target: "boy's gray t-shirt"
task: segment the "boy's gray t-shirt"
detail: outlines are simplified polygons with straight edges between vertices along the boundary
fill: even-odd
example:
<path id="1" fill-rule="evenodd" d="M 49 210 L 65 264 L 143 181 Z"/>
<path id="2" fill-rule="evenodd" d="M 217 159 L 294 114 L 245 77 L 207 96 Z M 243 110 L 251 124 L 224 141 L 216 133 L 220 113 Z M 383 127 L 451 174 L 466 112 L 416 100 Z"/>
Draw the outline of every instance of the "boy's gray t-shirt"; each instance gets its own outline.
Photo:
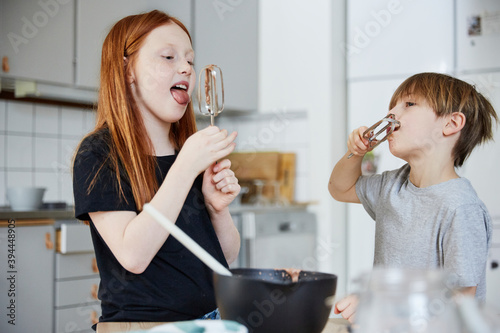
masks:
<path id="1" fill-rule="evenodd" d="M 409 181 L 410 166 L 407 164 L 399 169 L 370 176 L 361 176 L 356 183 L 356 194 L 368 213 L 376 222 L 374 266 L 381 267 L 393 267 L 415 269 L 442 268 L 457 275 L 457 287 L 477 286 L 476 298 L 484 301 L 486 294 L 486 265 L 491 233 L 491 219 L 485 205 L 478 197 L 470 182 L 464 178 L 455 179 L 425 188 L 418 188 Z"/>

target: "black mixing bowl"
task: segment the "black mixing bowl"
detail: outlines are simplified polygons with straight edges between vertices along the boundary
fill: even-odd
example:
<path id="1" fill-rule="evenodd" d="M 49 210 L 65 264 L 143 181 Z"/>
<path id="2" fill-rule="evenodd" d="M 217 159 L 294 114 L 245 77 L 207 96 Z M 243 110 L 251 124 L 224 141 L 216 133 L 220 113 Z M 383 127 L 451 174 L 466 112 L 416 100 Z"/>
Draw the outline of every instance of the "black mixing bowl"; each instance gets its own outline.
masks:
<path id="1" fill-rule="evenodd" d="M 214 285 L 217 304 L 222 318 L 239 322 L 247 327 L 250 333 L 266 333 L 291 332 L 318 333 L 322 331 L 325 326 L 332 308 L 332 299 L 336 292 L 337 276 L 332 274 L 307 271 L 301 271 L 297 282 L 292 282 L 292 277 L 283 269 L 231 269 L 233 276 L 227 276 L 214 273 Z"/>

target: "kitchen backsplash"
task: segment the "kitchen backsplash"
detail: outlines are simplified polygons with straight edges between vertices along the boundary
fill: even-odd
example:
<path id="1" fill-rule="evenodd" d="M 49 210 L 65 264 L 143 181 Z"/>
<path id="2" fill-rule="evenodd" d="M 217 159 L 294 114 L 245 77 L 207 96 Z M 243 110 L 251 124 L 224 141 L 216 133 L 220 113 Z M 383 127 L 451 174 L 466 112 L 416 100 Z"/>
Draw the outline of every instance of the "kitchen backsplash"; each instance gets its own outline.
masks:
<path id="1" fill-rule="evenodd" d="M 309 149 L 310 127 L 309 120 L 306 111 L 298 112 L 283 110 L 275 110 L 275 111 L 264 113 L 257 113 L 247 116 L 228 116 L 223 113 L 219 116 L 215 118 L 215 124 L 221 128 L 225 128 L 229 131 L 238 131 L 238 136 L 236 142 L 236 151 L 243 152 L 268 151 L 275 151 L 296 153 L 295 183 L 294 200 L 298 202 L 303 202 L 311 200 L 311 196 L 309 192 L 309 176 L 310 168 L 309 163 L 310 159 L 309 154 L 311 150 Z M 202 128 L 209 125 L 208 120 L 198 121 L 198 127 Z"/>
<path id="2" fill-rule="evenodd" d="M 96 116 L 91 110 L 78 108 L 5 100 L 0 100 L 0 206 L 8 205 L 6 197 L 6 188 L 13 186 L 34 186 L 47 188 L 44 198 L 45 202 L 60 201 L 73 205 L 72 183 L 70 170 L 74 151 L 81 138 L 93 128 Z M 306 201 L 310 198 L 307 185 L 309 125 L 306 112 L 295 112 L 277 111 L 261 115 L 237 116 L 220 116 L 216 118 L 216 125 L 229 131 L 238 130 L 237 151 L 280 151 L 296 153 L 296 176 L 295 197 L 296 201 Z M 202 128 L 209 124 L 208 118 L 199 120 L 198 127 Z"/>
<path id="3" fill-rule="evenodd" d="M 0 100 L 0 147 L 2 147 L 0 157 L 0 205 L 7 205 L 6 194 L 6 188 L 13 186 L 34 186 L 47 188 L 44 198 L 45 202 L 63 201 L 69 203 L 73 203 L 72 186 L 70 168 L 72 157 L 76 146 L 83 135 L 93 127 L 94 119 L 93 113 L 83 109 L 31 103 Z"/>

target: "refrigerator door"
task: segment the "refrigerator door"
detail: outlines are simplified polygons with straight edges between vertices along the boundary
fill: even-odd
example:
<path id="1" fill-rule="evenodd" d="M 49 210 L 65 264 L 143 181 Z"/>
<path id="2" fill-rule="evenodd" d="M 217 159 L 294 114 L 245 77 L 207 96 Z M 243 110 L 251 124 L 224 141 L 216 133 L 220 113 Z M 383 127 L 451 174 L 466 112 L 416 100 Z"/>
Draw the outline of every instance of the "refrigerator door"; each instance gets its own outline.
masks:
<path id="1" fill-rule="evenodd" d="M 491 305 L 495 308 L 500 315 L 500 217 L 500 207 L 498 197 L 498 187 L 500 184 L 500 175 L 499 171 L 500 161 L 500 127 L 497 126 L 494 136 L 494 141 L 478 147 L 473 152 L 462 168 L 458 170 L 460 175 L 470 180 L 479 197 L 485 204 L 493 220 L 493 233 L 491 241 L 491 246 L 487 268 L 487 304 Z M 490 101 L 498 114 L 500 114 L 500 72 L 482 73 L 471 75 L 465 75 L 460 78 L 476 86 L 476 89 L 485 95 Z"/>
<path id="2" fill-rule="evenodd" d="M 487 264 L 486 281 L 487 286 L 486 303 L 496 311 L 496 314 L 500 315 L 500 218 L 494 220 L 493 229 L 492 246 L 490 252 L 489 260 Z"/>
<path id="3" fill-rule="evenodd" d="M 470 180 L 481 200 L 484 202 L 492 216 L 500 216 L 500 205 L 498 205 L 498 187 L 500 184 L 500 175 L 499 171 L 500 161 L 500 126 L 497 126 L 494 135 L 494 140 L 483 145 L 476 147 L 469 158 L 461 169 L 457 169 L 460 175 Z M 483 73 L 479 74 L 462 76 L 460 78 L 476 86 L 476 89 L 485 95 L 490 101 L 498 114 L 500 115 L 500 73 Z"/>
<path id="4" fill-rule="evenodd" d="M 500 52 L 500 1 L 496 0 L 457 0 L 456 20 L 457 60 L 457 70 L 460 72 L 498 68 L 500 68 L 500 58 L 498 55 Z"/>
<path id="5" fill-rule="evenodd" d="M 452 72 L 454 65 L 453 57 L 454 47 L 454 9 L 453 0 L 388 1 L 384 0 L 367 1 L 363 0 L 349 0 L 347 4 L 348 21 L 347 26 L 347 38 L 344 44 L 339 46 L 347 58 L 349 78 L 383 77 L 398 75 L 408 76 L 417 72 L 433 71 L 442 72 Z"/>

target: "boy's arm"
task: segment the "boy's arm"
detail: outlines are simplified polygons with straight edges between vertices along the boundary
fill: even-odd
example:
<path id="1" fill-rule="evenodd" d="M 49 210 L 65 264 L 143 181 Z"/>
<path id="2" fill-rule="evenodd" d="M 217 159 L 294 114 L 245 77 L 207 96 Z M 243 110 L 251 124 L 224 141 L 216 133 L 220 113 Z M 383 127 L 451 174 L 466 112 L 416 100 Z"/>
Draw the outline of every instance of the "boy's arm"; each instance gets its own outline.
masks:
<path id="1" fill-rule="evenodd" d="M 328 187 L 330 193 L 334 199 L 344 202 L 357 203 L 361 203 L 356 193 L 355 185 L 358 179 L 361 175 L 361 165 L 364 155 L 369 150 L 368 141 L 362 136 L 367 127 L 360 127 L 352 132 L 349 136 L 347 145 L 349 150 L 336 164 L 331 174 Z M 351 154 L 352 152 L 352 157 L 348 158 Z"/>
<path id="2" fill-rule="evenodd" d="M 328 187 L 330 193 L 335 200 L 343 202 L 356 203 L 361 203 L 356 193 L 355 185 L 358 179 L 361 175 L 361 164 L 363 157 L 354 155 L 349 158 L 350 152 L 348 151 L 336 164 L 331 174 Z"/>

